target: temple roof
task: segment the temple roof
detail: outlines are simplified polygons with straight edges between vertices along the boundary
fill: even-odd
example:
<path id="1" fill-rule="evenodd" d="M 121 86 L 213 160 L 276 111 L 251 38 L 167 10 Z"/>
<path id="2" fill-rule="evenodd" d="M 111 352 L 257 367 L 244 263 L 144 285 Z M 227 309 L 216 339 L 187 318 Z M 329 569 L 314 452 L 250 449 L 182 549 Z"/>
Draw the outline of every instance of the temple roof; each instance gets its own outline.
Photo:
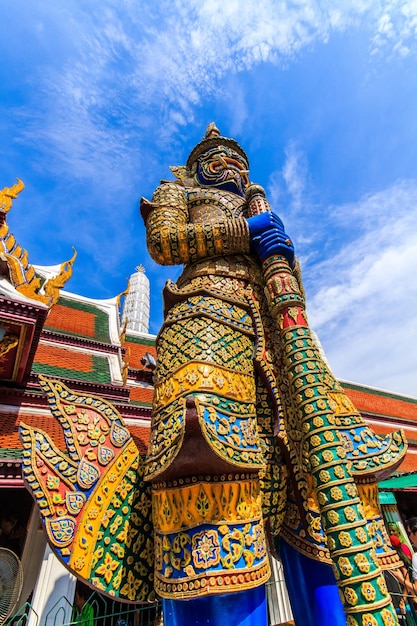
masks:
<path id="1" fill-rule="evenodd" d="M 79 337 L 103 343 L 120 345 L 120 330 L 118 320 L 118 297 L 103 300 L 93 299 L 66 292 L 61 292 L 60 298 L 49 314 L 44 328 L 53 332 L 58 332 L 70 336 Z"/>
<path id="2" fill-rule="evenodd" d="M 105 354 L 97 354 L 80 350 L 73 347 L 52 344 L 41 341 L 36 352 L 32 370 L 33 372 L 40 373 L 51 376 L 73 380 L 82 380 L 99 383 L 110 384 L 112 380 L 109 356 Z"/>
<path id="3" fill-rule="evenodd" d="M 345 381 L 340 382 L 346 393 L 369 424 L 374 432 L 381 435 L 389 434 L 394 430 L 400 428 L 404 431 L 408 444 L 408 450 L 398 470 L 400 472 L 406 472 L 417 471 L 417 399 L 390 392 Z"/>
<path id="4" fill-rule="evenodd" d="M 362 413 L 365 412 L 370 415 L 393 416 L 399 418 L 411 420 L 417 423 L 417 398 L 409 397 L 378 389 L 347 382 L 341 381 L 343 387 L 350 398 L 355 405 Z"/>

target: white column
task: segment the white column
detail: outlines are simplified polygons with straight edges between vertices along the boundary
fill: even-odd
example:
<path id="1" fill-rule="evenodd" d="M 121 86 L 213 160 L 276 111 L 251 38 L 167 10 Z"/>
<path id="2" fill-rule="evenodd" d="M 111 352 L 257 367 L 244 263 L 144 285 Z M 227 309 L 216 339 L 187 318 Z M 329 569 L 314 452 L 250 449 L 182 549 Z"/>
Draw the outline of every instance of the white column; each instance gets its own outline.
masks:
<path id="1" fill-rule="evenodd" d="M 290 622 L 293 618 L 288 593 L 286 586 L 281 562 L 271 556 L 270 560 L 272 568 L 272 575 L 270 580 L 267 584 L 267 596 L 270 622 L 273 626 Z"/>
<path id="2" fill-rule="evenodd" d="M 23 586 L 20 598 L 16 608 L 20 608 L 24 603 L 28 601 L 31 596 L 37 581 L 42 563 L 46 545 L 46 536 L 42 528 L 40 517 L 37 507 L 33 506 L 27 529 L 27 534 L 21 560 L 23 571 Z"/>
<path id="3" fill-rule="evenodd" d="M 33 608 L 30 614 L 29 619 L 28 626 L 58 626 L 70 622 L 76 582 L 76 578 L 64 567 L 53 553 L 48 544 L 45 551 L 43 560 L 34 592 L 31 604 Z"/>

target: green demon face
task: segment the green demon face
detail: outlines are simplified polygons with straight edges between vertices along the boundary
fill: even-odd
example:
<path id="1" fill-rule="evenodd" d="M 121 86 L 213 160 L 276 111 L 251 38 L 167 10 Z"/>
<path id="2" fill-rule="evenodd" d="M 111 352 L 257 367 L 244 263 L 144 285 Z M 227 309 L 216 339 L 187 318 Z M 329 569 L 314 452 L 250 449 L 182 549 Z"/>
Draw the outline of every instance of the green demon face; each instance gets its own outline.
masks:
<path id="1" fill-rule="evenodd" d="M 246 188 L 249 184 L 248 171 L 248 164 L 243 157 L 232 149 L 228 147 L 220 145 L 208 150 L 199 157 L 196 165 L 195 180 L 199 185 L 210 186 L 214 186 L 235 193 L 244 197 Z"/>

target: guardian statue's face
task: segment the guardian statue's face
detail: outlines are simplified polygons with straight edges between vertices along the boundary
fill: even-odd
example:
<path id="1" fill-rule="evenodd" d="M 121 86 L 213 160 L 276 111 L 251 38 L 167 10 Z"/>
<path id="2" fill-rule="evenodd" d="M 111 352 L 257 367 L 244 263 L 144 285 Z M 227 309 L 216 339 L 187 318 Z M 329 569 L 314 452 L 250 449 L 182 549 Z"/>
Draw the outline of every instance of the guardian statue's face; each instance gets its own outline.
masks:
<path id="1" fill-rule="evenodd" d="M 229 147 L 219 145 L 209 150 L 198 157 L 195 175 L 195 179 L 197 184 L 205 186 L 214 186 L 237 194 L 244 197 L 246 188 L 249 184 L 248 171 L 248 164 L 243 157 Z"/>

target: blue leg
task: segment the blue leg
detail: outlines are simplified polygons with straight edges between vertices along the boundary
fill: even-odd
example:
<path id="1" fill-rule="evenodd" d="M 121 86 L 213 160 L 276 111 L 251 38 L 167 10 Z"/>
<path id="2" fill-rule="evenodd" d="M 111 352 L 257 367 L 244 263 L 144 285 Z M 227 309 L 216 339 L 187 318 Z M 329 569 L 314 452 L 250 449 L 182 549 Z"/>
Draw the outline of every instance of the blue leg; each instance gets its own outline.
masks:
<path id="1" fill-rule="evenodd" d="M 346 619 L 331 566 L 306 557 L 281 539 L 280 544 L 280 553 L 284 569 L 285 580 L 290 598 L 292 610 L 296 626 L 346 626 Z"/>
<path id="2" fill-rule="evenodd" d="M 162 599 L 164 622 L 164 626 L 268 626 L 267 616 L 265 584 L 253 589 L 237 593 L 208 595 L 189 600 L 174 600 Z"/>

